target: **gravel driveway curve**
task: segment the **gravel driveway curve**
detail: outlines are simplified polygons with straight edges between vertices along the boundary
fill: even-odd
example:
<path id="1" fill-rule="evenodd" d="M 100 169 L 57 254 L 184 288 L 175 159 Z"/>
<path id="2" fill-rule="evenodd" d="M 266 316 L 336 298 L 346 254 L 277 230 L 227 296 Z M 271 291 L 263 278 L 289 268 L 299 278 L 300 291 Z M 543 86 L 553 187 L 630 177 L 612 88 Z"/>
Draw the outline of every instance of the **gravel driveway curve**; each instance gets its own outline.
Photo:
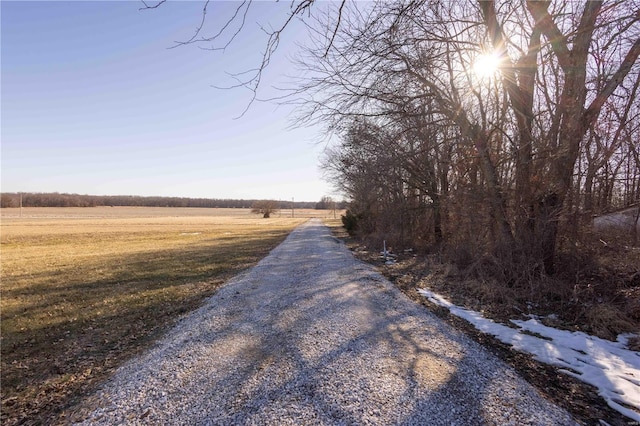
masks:
<path id="1" fill-rule="evenodd" d="M 402 294 L 370 266 L 356 260 L 319 220 L 312 220 L 295 229 L 286 240 L 255 267 L 231 280 L 199 309 L 185 317 L 143 356 L 126 364 L 76 411 L 76 421 L 83 424 L 298 425 L 308 424 L 451 425 L 567 425 L 576 423 L 566 412 L 543 399 L 536 390 L 502 362 Z"/>

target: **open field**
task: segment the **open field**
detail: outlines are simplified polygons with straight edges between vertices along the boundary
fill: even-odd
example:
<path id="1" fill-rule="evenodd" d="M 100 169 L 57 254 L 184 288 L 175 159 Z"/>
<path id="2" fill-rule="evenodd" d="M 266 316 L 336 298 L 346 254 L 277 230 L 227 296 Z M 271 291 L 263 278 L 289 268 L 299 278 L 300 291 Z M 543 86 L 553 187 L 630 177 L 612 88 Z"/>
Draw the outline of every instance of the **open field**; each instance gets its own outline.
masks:
<path id="1" fill-rule="evenodd" d="M 6 208 L 0 209 L 0 218 L 5 219 L 27 218 L 40 219 L 53 218 L 60 219 L 119 218 L 176 217 L 207 217 L 252 216 L 249 209 L 223 208 L 188 208 L 166 207 L 113 207 L 101 206 L 99 207 L 40 207 Z M 279 211 L 272 216 L 276 218 L 303 218 L 333 218 L 335 213 L 331 210 L 294 209 L 293 214 L 290 207 Z M 335 217 L 339 219 L 344 210 L 336 210 Z"/>
<path id="2" fill-rule="evenodd" d="M 269 220 L 240 209 L 105 208 L 24 208 L 20 219 L 18 209 L 3 209 L 1 227 L 1 282 L 2 424 L 14 424 L 29 418 L 28 423 L 51 423 L 61 409 L 71 404 L 121 363 L 148 345 L 182 314 L 195 308 L 227 279 L 255 263 L 285 238 L 292 229 L 314 213 L 328 215 L 333 212 L 295 211 L 295 218 L 277 215 Z"/>

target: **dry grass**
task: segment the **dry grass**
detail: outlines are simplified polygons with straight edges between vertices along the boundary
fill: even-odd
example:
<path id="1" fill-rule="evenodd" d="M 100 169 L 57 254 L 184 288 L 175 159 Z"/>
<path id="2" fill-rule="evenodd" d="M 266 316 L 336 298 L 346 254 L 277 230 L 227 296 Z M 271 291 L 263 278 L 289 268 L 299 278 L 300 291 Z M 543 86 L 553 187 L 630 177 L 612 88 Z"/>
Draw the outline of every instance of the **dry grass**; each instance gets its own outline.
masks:
<path id="1" fill-rule="evenodd" d="M 99 207 L 26 207 L 22 209 L 16 208 L 6 208 L 0 209 L 0 215 L 1 219 L 32 218 L 47 219 L 45 218 L 68 219 L 115 218 L 139 218 L 166 217 L 170 216 L 177 217 L 248 217 L 252 209 L 218 208 L 193 208 L 139 207 L 113 207 L 101 206 Z M 316 217 L 329 219 L 335 217 L 339 219 L 344 210 L 329 210 L 301 209 L 289 209 L 283 208 L 273 215 L 274 218 L 309 218 Z"/>
<path id="2" fill-rule="evenodd" d="M 160 209 L 105 208 L 101 209 L 64 209 L 30 212 L 32 217 L 10 218 L 3 212 L 1 241 L 2 291 L 1 305 L 2 424 L 57 422 L 59 413 L 125 360 L 150 343 L 182 314 L 196 308 L 228 278 L 255 263 L 286 237 L 294 227 L 305 220 L 301 217 L 264 219 L 241 210 L 214 211 L 210 209 Z"/>
<path id="3" fill-rule="evenodd" d="M 546 276 L 540 270 L 514 263 L 509 265 L 505 260 L 485 255 L 474 259 L 472 251 L 465 245 L 457 245 L 445 255 L 434 255 L 398 253 L 398 261 L 393 265 L 384 265 L 379 255 L 382 246 L 367 247 L 363 241 L 349 237 L 335 220 L 331 225 L 334 233 L 347 242 L 359 258 L 379 266 L 382 272 L 404 291 L 412 295 L 417 287 L 426 287 L 446 297 L 455 304 L 481 312 L 487 317 L 504 323 L 527 314 L 545 315 L 543 322 L 550 326 L 589 333 L 605 339 L 615 340 L 619 333 L 638 333 L 640 329 L 640 249 L 626 245 L 625 240 L 612 238 L 605 244 L 598 239 L 591 241 L 592 247 L 582 243 L 580 255 L 561 252 L 558 261 L 559 272 L 553 277 Z M 634 339 L 631 345 L 634 349 L 640 347 L 640 339 Z"/>

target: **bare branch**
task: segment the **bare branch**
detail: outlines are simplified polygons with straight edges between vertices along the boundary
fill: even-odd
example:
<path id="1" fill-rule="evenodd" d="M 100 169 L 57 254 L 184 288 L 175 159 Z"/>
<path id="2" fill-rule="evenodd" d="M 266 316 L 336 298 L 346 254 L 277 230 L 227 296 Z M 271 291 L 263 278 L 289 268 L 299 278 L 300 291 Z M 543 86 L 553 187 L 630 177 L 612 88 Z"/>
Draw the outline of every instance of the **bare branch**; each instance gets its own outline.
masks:
<path id="1" fill-rule="evenodd" d="M 144 7 L 142 7 L 138 10 L 154 9 L 157 8 L 161 5 L 165 3 L 168 0 L 162 0 L 158 1 L 155 5 L 151 6 L 149 6 L 145 0 L 140 0 L 144 5 Z"/>
<path id="2" fill-rule="evenodd" d="M 553 20 L 547 9 L 550 4 L 550 1 L 527 0 L 527 6 L 530 12 L 536 21 L 536 25 L 550 42 L 555 52 L 560 64 L 565 71 L 571 68 L 571 61 L 569 60 L 570 52 L 567 42 L 567 38 L 560 30 Z"/>
<path id="3" fill-rule="evenodd" d="M 582 125 L 587 129 L 597 117 L 605 102 L 622 82 L 623 80 L 630 71 L 640 55 L 640 39 L 637 39 L 628 52 L 618 69 L 614 74 L 607 82 L 600 93 L 596 97 L 584 112 L 582 119 Z"/>
<path id="4" fill-rule="evenodd" d="M 205 50 L 225 50 L 235 39 L 242 30 L 246 22 L 247 14 L 252 4 L 252 0 L 243 0 L 235 10 L 233 16 L 228 19 L 216 34 L 210 37 L 204 37 L 197 39 L 201 32 L 206 20 L 207 8 L 209 4 L 210 0 L 207 0 L 203 8 L 201 23 L 198 25 L 194 34 L 189 40 L 183 41 L 175 41 L 176 45 L 172 46 L 171 48 L 194 43 L 195 42 L 212 42 L 217 40 L 227 29 L 231 24 L 235 22 L 241 10 L 244 8 L 244 10 L 240 24 L 227 42 L 221 47 L 201 48 Z"/>
<path id="5" fill-rule="evenodd" d="M 337 33 L 340 27 L 342 17 L 343 9 L 346 3 L 346 0 L 342 0 L 340 7 L 339 7 L 337 19 L 336 23 L 334 27 L 333 33 L 329 42 L 329 43 L 326 48 L 324 57 L 325 56 L 326 57 L 328 53 L 330 48 L 333 46 L 335 39 Z"/>

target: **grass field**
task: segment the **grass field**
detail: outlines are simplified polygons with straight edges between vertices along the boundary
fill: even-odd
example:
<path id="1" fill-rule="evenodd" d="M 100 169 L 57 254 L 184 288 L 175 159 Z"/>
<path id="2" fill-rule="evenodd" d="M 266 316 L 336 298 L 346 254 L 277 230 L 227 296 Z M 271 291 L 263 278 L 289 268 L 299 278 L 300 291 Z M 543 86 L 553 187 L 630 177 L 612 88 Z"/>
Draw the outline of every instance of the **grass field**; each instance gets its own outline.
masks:
<path id="1" fill-rule="evenodd" d="M 1 282 L 2 424 L 16 424 L 21 421 L 50 423 L 64 409 L 89 390 L 116 367 L 148 345 L 181 315 L 197 307 L 227 279 L 255 263 L 285 238 L 294 227 L 312 216 L 333 217 L 333 212 L 296 210 L 292 219 L 290 210 L 267 220 L 241 209 L 104 208 L 68 209 L 24 208 L 21 217 L 18 209 L 3 209 L 1 225 Z"/>

